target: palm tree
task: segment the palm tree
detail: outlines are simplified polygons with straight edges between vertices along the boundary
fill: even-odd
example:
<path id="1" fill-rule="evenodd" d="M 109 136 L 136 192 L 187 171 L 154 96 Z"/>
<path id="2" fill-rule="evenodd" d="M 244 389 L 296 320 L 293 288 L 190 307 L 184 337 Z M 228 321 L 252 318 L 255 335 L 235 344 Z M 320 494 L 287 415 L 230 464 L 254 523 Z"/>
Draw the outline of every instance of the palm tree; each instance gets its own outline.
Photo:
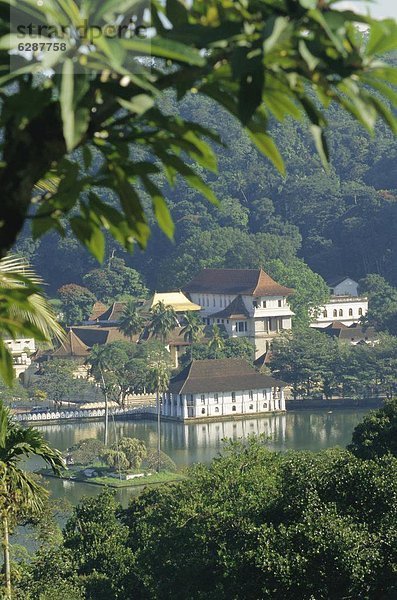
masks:
<path id="1" fill-rule="evenodd" d="M 179 326 L 179 324 L 175 310 L 170 306 L 166 305 L 160 301 L 150 310 L 150 321 L 148 327 L 148 331 L 161 340 L 165 345 L 168 334 L 175 328 Z"/>
<path id="2" fill-rule="evenodd" d="M 153 383 L 156 391 L 157 432 L 157 471 L 160 472 L 161 454 L 161 413 L 160 398 L 166 391 L 169 385 L 171 370 L 171 361 L 167 351 L 162 347 L 157 347 L 153 345 L 147 354 L 147 364 L 149 372 L 153 379 Z"/>
<path id="3" fill-rule="evenodd" d="M 8 385 L 12 384 L 14 376 L 11 354 L 4 343 L 3 338 L 8 337 L 14 339 L 18 337 L 33 337 L 36 341 L 47 342 L 54 338 L 62 339 L 64 333 L 50 305 L 40 289 L 41 280 L 23 258 L 9 256 L 0 260 L 0 374 Z"/>
<path id="4" fill-rule="evenodd" d="M 212 332 L 212 337 L 209 343 L 209 349 L 214 350 L 215 356 L 215 358 L 217 358 L 220 351 L 221 352 L 225 347 L 225 341 L 223 337 L 222 336 L 220 329 L 217 325 L 213 325 Z"/>
<path id="5" fill-rule="evenodd" d="M 32 428 L 26 428 L 13 421 L 9 411 L 0 400 L 0 505 L 3 539 L 4 566 L 5 578 L 5 598 L 11 599 L 11 583 L 9 541 L 9 531 L 12 523 L 21 511 L 39 512 L 43 505 L 43 501 L 47 494 L 47 490 L 37 483 L 32 474 L 21 469 L 20 464 L 27 458 L 33 455 L 42 458 L 52 469 L 57 475 L 65 465 L 60 452 L 50 447 L 40 432 Z"/>
<path id="6" fill-rule="evenodd" d="M 86 362 L 90 367 L 90 373 L 100 385 L 104 396 L 105 404 L 105 420 L 104 443 L 106 447 L 108 443 L 109 406 L 109 397 L 112 392 L 118 394 L 118 387 L 111 372 L 112 350 L 109 346 L 96 344 L 92 348 L 89 356 Z"/>
<path id="7" fill-rule="evenodd" d="M 190 343 L 190 357 L 192 361 L 193 355 L 193 344 L 197 342 L 202 337 L 204 329 L 204 324 L 202 320 L 197 313 L 193 312 L 189 312 L 185 314 L 185 324 L 181 332 L 183 335 L 185 341 Z"/>
<path id="8" fill-rule="evenodd" d="M 137 303 L 133 300 L 129 300 L 124 308 L 122 315 L 119 322 L 119 329 L 127 336 L 132 340 L 133 335 L 138 334 L 143 328 L 143 321 L 142 317 L 137 308 Z"/>

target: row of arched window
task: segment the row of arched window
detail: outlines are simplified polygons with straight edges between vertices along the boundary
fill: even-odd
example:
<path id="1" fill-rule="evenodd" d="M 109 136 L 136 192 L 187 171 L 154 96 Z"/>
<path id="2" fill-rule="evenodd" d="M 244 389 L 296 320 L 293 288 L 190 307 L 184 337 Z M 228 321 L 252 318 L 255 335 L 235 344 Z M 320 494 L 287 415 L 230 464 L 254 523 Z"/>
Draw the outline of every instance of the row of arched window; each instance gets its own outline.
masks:
<path id="1" fill-rule="evenodd" d="M 333 317 L 343 317 L 344 313 L 343 309 L 338 309 L 340 310 L 334 309 L 333 312 Z M 353 309 L 349 307 L 348 312 L 348 316 L 351 317 L 353 316 Z M 362 316 L 363 314 L 363 309 L 359 307 L 358 312 L 358 316 Z M 328 311 L 324 309 L 323 313 L 323 317 L 326 318 L 328 317 Z"/>

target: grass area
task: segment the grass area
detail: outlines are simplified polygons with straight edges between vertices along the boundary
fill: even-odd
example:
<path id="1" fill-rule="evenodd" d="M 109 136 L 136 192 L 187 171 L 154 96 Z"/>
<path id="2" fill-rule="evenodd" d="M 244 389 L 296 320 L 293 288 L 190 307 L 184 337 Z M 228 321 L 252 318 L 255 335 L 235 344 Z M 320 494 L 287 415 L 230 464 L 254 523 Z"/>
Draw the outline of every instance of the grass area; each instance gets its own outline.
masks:
<path id="1" fill-rule="evenodd" d="M 148 485 L 170 483 L 184 480 L 187 477 L 181 473 L 168 471 L 156 472 L 152 471 L 143 477 L 138 477 L 134 479 L 119 479 L 115 477 L 109 476 L 109 469 L 104 468 L 100 468 L 96 467 L 89 467 L 79 468 L 73 467 L 68 470 L 63 472 L 60 478 L 65 480 L 85 483 L 107 487 L 118 488 L 142 487 Z M 89 468 L 94 468 L 99 475 L 95 477 L 87 477 L 83 472 Z M 49 469 L 43 469 L 38 472 L 43 476 L 52 477 L 58 477 Z M 145 472 L 142 470 L 139 472 Z"/>
<path id="2" fill-rule="evenodd" d="M 99 485 L 114 487 L 118 488 L 123 487 L 135 487 L 153 484 L 169 483 L 175 481 L 180 481 L 186 479 L 186 476 L 179 473 L 163 471 L 158 473 L 156 472 L 144 477 L 131 480 L 121 480 L 114 478 L 101 476 L 103 477 L 92 478 L 87 481 L 87 483 L 94 482 Z"/>

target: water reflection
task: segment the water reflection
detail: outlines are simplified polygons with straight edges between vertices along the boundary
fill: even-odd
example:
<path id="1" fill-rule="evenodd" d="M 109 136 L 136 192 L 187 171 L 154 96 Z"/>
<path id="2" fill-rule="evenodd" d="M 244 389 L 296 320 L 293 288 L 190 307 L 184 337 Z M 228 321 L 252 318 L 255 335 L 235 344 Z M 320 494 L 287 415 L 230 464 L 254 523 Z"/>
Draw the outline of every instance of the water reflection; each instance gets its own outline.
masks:
<path id="1" fill-rule="evenodd" d="M 162 427 L 162 449 L 180 466 L 186 466 L 195 462 L 209 462 L 222 449 L 222 440 L 226 438 L 237 439 L 252 434 L 263 434 L 268 440 L 269 447 L 275 450 L 295 449 L 300 450 L 318 450 L 338 445 L 343 447 L 350 441 L 353 428 L 363 417 L 366 411 L 357 409 L 353 410 L 337 410 L 330 414 L 325 411 L 308 412 L 304 411 L 233 421 L 224 421 L 204 423 L 189 423 L 163 422 Z M 83 439 L 90 438 L 103 439 L 104 427 L 103 422 L 85 422 L 60 424 L 43 426 L 39 428 L 51 444 L 62 451 Z M 148 446 L 155 448 L 157 441 L 155 421 L 115 421 L 110 424 L 110 443 L 124 436 L 136 437 L 145 441 Z M 99 493 L 101 488 L 87 484 L 79 484 L 50 479 L 49 486 L 54 496 L 67 498 L 72 503 L 78 502 L 83 495 L 93 496 Z M 117 495 L 124 505 L 136 490 L 120 490 Z M 31 460 L 28 464 L 30 469 L 38 468 L 41 463 L 37 460 Z"/>

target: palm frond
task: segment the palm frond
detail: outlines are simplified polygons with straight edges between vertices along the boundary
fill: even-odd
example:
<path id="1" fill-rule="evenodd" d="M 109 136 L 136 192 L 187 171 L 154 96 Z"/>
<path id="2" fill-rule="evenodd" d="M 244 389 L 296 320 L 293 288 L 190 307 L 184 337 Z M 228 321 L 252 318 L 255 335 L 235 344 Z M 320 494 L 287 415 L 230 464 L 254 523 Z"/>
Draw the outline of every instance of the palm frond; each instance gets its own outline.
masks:
<path id="1" fill-rule="evenodd" d="M 26 260 L 15 256 L 8 256 L 0 260 L 0 373 L 7 384 L 11 384 L 14 376 L 11 356 L 9 352 L 1 338 L 8 337 L 15 340 L 18 336 L 33 337 L 39 341 L 50 341 L 54 339 L 62 340 L 64 336 L 63 329 L 59 324 L 51 307 L 42 292 L 40 287 L 43 283 Z"/>

